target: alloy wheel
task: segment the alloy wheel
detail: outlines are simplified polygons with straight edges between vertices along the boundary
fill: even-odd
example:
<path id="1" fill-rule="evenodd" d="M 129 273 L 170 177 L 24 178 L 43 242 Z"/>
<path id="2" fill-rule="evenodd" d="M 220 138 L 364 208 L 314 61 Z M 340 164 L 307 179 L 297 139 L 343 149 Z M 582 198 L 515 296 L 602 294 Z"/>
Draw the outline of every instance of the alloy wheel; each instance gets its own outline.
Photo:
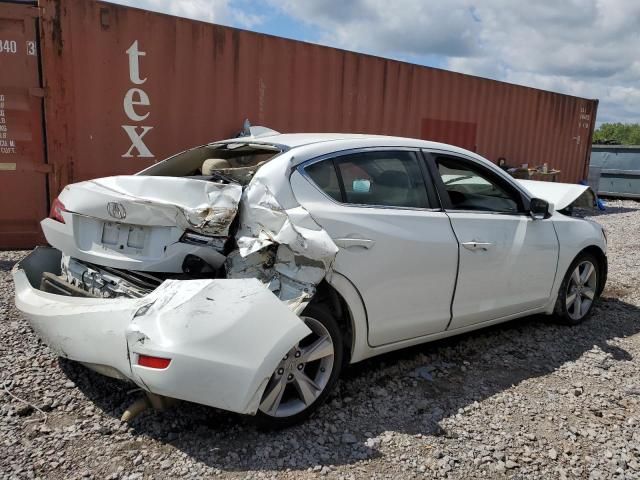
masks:
<path id="1" fill-rule="evenodd" d="M 287 417 L 298 414 L 306 409 L 321 395 L 328 383 L 333 369 L 334 359 L 334 345 L 330 334 L 326 327 L 319 321 L 313 318 L 303 316 L 306 325 L 311 329 L 312 333 L 303 339 L 290 350 L 279 363 L 266 388 L 259 407 L 260 411 L 270 416 L 277 417 Z"/>
<path id="2" fill-rule="evenodd" d="M 597 280 L 597 272 L 595 266 L 589 261 L 583 261 L 577 265 L 572 273 L 567 286 L 566 299 L 566 307 L 569 317 L 574 320 L 580 320 L 588 313 L 596 294 Z"/>

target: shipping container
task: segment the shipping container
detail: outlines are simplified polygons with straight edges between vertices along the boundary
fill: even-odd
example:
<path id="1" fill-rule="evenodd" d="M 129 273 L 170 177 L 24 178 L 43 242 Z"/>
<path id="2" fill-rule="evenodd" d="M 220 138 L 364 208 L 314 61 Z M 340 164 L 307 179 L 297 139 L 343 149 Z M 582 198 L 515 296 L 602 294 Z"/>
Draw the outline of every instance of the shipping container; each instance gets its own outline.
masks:
<path id="1" fill-rule="evenodd" d="M 237 134 L 245 119 L 284 132 L 357 132 L 407 136 L 447 142 L 467 148 L 495 161 L 503 157 L 509 165 L 543 165 L 561 170 L 560 181 L 575 182 L 586 177 L 597 101 L 271 36 L 90 0 L 42 0 L 36 5 L 0 2 L 0 91 L 3 132 L 0 141 L 0 247 L 28 247 L 41 240 L 38 222 L 62 187 L 68 183 L 108 175 L 132 173 L 181 149 Z"/>

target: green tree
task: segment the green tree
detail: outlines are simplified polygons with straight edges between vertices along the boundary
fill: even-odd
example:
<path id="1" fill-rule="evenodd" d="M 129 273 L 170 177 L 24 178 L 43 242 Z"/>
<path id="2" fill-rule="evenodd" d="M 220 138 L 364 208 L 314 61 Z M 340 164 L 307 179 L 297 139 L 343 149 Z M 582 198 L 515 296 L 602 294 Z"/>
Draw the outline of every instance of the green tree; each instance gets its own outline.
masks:
<path id="1" fill-rule="evenodd" d="M 619 123 L 603 123 L 595 130 L 593 138 L 593 143 L 601 143 L 627 145 L 640 145 L 640 124 L 638 123 L 627 124 L 618 122 Z"/>

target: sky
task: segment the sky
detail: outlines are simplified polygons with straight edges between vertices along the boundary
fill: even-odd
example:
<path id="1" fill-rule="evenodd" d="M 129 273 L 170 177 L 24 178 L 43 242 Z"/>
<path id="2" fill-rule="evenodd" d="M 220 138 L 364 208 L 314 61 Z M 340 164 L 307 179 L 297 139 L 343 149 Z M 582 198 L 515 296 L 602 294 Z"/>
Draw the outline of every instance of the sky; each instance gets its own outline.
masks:
<path id="1" fill-rule="evenodd" d="M 110 0 L 118 3 L 200 20 L 391 58 L 583 97 L 600 99 L 597 122 L 640 122 L 640 0 L 412 0 Z"/>

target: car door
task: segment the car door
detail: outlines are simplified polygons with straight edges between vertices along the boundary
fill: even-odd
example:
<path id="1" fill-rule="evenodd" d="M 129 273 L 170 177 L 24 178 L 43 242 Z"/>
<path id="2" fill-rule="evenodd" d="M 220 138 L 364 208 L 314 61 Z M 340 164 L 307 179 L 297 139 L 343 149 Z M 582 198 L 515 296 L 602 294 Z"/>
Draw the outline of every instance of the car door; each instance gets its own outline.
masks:
<path id="1" fill-rule="evenodd" d="M 453 155 L 433 153 L 428 158 L 445 210 L 450 219 L 459 244 L 459 267 L 457 284 L 452 307 L 452 320 L 449 329 L 459 328 L 490 320 L 534 310 L 545 305 L 548 301 L 555 276 L 559 250 L 558 240 L 551 220 L 534 220 L 526 211 L 526 198 L 516 185 L 489 167 L 473 159 Z"/>
<path id="2" fill-rule="evenodd" d="M 333 270 L 349 279 L 361 295 L 367 311 L 369 345 L 376 346 L 444 331 L 450 319 L 450 306 L 455 284 L 457 265 L 457 244 L 448 217 L 436 204 L 437 200 L 433 185 L 427 190 L 425 181 L 426 169 L 419 151 L 399 149 L 384 150 L 376 149 L 337 155 L 302 165 L 291 176 L 292 188 L 298 201 L 330 235 L 339 248 Z"/>

